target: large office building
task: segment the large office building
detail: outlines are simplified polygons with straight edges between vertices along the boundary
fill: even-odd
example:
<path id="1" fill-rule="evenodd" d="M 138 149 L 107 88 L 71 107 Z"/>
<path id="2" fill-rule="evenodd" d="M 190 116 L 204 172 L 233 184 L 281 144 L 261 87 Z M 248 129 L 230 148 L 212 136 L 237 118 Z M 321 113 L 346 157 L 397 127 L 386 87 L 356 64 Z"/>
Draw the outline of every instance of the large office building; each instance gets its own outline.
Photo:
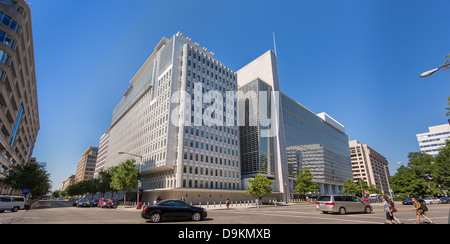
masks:
<path id="1" fill-rule="evenodd" d="M 89 147 L 82 155 L 82 156 L 78 163 L 76 172 L 75 177 L 75 182 L 79 182 L 81 181 L 93 179 L 95 170 L 98 152 L 98 148 L 96 147 Z"/>
<path id="2" fill-rule="evenodd" d="M 26 2 L 22 0 L 0 0 L 0 7 L 0 113 L 0 194 L 17 194 L 21 192 L 15 192 L 3 185 L 2 181 L 11 167 L 17 164 L 24 164 L 30 161 L 33 151 L 37 135 L 40 128 L 37 93 L 31 16 L 31 12 Z"/>
<path id="3" fill-rule="evenodd" d="M 366 144 L 364 144 L 356 140 L 353 140 L 349 142 L 351 160 L 352 164 L 353 176 L 354 182 L 361 180 L 365 182 L 369 185 L 373 185 L 380 190 L 385 194 L 389 194 L 389 185 L 388 180 L 390 176 L 389 168 L 387 159 L 381 154 Z"/>
<path id="4" fill-rule="evenodd" d="M 128 159 L 135 159 L 142 176 L 143 201 L 153 201 L 157 199 L 184 198 L 190 202 L 223 201 L 227 198 L 238 200 L 247 200 L 253 198 L 245 193 L 248 180 L 260 173 L 274 181 L 272 188 L 275 196 L 285 200 L 294 189 L 294 177 L 300 167 L 312 168 L 316 180 L 321 186 L 320 191 L 326 193 L 338 193 L 346 179 L 352 177 L 347 136 L 342 126 L 328 115 L 313 113 L 280 92 L 275 54 L 270 50 L 235 73 L 215 58 L 214 54 L 178 32 L 170 39 L 162 38 L 152 54 L 133 78 L 122 99 L 114 110 L 111 125 L 101 140 L 100 152 L 105 152 L 107 156 L 97 162 L 98 171 L 115 166 Z M 315 156 L 304 150 L 314 150 Z"/>
<path id="5" fill-rule="evenodd" d="M 131 158 L 136 160 L 143 178 L 141 187 L 144 191 L 143 200 L 151 200 L 184 197 L 190 200 L 220 198 L 222 192 L 241 189 L 239 154 L 239 131 L 235 123 L 237 117 L 235 111 L 236 101 L 225 101 L 227 91 L 235 91 L 237 87 L 236 74 L 216 59 L 213 54 L 179 33 L 170 39 L 162 38 L 152 54 L 130 82 L 130 86 L 125 92 L 123 98 L 113 111 L 112 123 L 108 130 L 109 136 L 107 153 L 104 167 L 109 168 Z M 227 111 L 223 109 L 222 102 L 231 102 Z M 123 151 L 128 154 L 118 154 Z"/>
<path id="6" fill-rule="evenodd" d="M 439 153 L 439 149 L 445 146 L 446 140 L 450 140 L 450 124 L 443 124 L 441 125 L 433 126 L 429 127 L 429 131 L 424 133 L 416 134 L 417 138 L 421 152 L 429 154 L 436 157 Z"/>
<path id="7" fill-rule="evenodd" d="M 295 176 L 301 168 L 309 168 L 314 176 L 314 182 L 318 183 L 320 187 L 318 192 L 323 194 L 338 193 L 343 190 L 343 185 L 347 178 L 352 178 L 348 142 L 348 137 L 345 132 L 345 127 L 325 113 L 315 114 L 280 91 L 278 76 L 276 56 L 272 51 L 268 51 L 238 71 L 237 70 L 239 90 L 243 92 L 239 98 L 239 108 L 243 109 L 241 119 L 246 122 L 240 127 L 242 176 L 244 183 L 257 174 L 263 174 L 274 181 L 273 191 L 281 193 L 283 198 L 292 193 L 295 187 Z M 258 99 L 259 103 L 251 104 L 252 96 Z M 250 126 L 252 118 L 256 118 L 256 126 Z"/>

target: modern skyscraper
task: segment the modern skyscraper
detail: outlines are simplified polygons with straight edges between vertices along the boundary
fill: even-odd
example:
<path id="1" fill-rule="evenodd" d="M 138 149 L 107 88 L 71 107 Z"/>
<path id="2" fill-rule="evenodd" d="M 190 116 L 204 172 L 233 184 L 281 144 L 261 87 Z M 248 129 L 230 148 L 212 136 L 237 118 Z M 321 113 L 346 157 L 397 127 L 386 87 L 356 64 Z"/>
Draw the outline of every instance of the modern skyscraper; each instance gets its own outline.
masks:
<path id="1" fill-rule="evenodd" d="M 159 198 L 180 198 L 201 199 L 219 197 L 221 193 L 213 190 L 241 190 L 239 155 L 239 131 L 236 125 L 236 100 L 226 99 L 227 91 L 237 91 L 236 74 L 214 58 L 214 54 L 179 33 L 170 39 L 164 38 L 158 43 L 153 53 L 130 82 L 130 86 L 126 91 L 123 98 L 114 110 L 109 135 L 108 149 L 106 157 L 105 168 L 114 166 L 127 159 L 135 158 L 144 179 L 141 187 L 144 191 L 143 199 L 151 201 Z M 123 151 L 129 154 L 118 154 Z M 223 104 L 229 105 L 224 108 Z"/>
<path id="2" fill-rule="evenodd" d="M 445 146 L 445 142 L 446 140 L 450 140 L 450 124 L 445 124 L 441 125 L 433 126 L 429 127 L 429 132 L 417 134 L 417 138 L 421 152 L 429 154 L 435 156 L 437 156 L 439 152 L 439 149 Z"/>
<path id="3" fill-rule="evenodd" d="M 14 165 L 28 163 L 33 152 L 35 142 L 40 128 L 36 82 L 31 16 L 31 11 L 26 2 L 22 0 L 0 0 L 0 7 L 0 113 L 0 194 L 17 194 L 11 190 L 5 187 L 2 182 L 9 169 Z"/>
<path id="4" fill-rule="evenodd" d="M 288 197 L 287 193 L 292 193 L 295 186 L 295 176 L 300 168 L 309 168 L 314 176 L 314 181 L 320 185 L 319 193 L 338 193 L 343 190 L 343 185 L 347 178 L 352 178 L 351 168 L 348 148 L 348 138 L 342 125 L 325 113 L 315 114 L 286 95 L 280 92 L 278 77 L 276 56 L 272 51 L 268 51 L 237 72 L 238 78 L 239 91 L 243 92 L 239 98 L 239 108 L 243 110 L 241 117 L 245 122 L 245 126 L 240 126 L 242 176 L 244 183 L 257 174 L 264 174 L 275 182 L 273 188 L 275 192 L 283 193 L 283 197 Z M 249 126 L 252 118 L 256 118 L 256 126 Z M 260 102 L 252 105 L 252 99 Z"/>
<path id="5" fill-rule="evenodd" d="M 388 179 L 390 176 L 387 159 L 382 155 L 366 144 L 363 144 L 357 140 L 353 140 L 349 142 L 350 151 L 353 173 L 353 177 L 355 182 L 361 179 L 369 185 L 374 185 L 385 194 L 389 194 L 389 188 Z"/>

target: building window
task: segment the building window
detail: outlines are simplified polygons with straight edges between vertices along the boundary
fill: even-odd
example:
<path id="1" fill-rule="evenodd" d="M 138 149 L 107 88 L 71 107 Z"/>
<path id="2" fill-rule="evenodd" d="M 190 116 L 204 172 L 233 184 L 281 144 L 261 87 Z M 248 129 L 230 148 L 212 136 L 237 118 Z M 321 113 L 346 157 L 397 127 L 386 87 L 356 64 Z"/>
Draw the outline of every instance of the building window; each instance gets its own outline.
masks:
<path id="1" fill-rule="evenodd" d="M 12 147 L 14 143 L 15 137 L 17 133 L 18 129 L 21 119 L 23 111 L 23 106 L 21 105 L 19 112 L 17 116 L 16 122 L 14 128 L 12 137 L 10 141 L 10 146 Z"/>

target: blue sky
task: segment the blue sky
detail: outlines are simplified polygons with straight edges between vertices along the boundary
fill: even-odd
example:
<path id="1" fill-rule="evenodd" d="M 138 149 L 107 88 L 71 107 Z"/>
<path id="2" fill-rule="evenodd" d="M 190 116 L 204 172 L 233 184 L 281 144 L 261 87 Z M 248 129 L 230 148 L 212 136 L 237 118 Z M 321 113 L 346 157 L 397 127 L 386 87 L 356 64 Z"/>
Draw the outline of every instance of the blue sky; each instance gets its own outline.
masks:
<path id="1" fill-rule="evenodd" d="M 390 1 L 386 0 L 304 1 L 252 1 L 213 1 L 137 0 L 131 1 L 107 0 L 40 0 L 31 2 L 40 120 L 40 129 L 34 152 L 37 161 L 46 162 L 55 189 L 60 189 L 63 180 L 75 173 L 78 160 L 89 146 L 98 146 L 100 137 L 110 125 L 113 110 L 121 98 L 131 79 L 153 51 L 155 46 L 163 36 L 170 38 L 179 31 L 215 53 L 215 57 L 231 69 L 236 71 L 268 50 L 273 48 L 273 31 L 276 36 L 280 85 L 283 92 L 316 113 L 326 112 L 345 126 L 350 139 L 355 139 L 367 144 L 385 156 L 391 164 L 391 174 L 395 174 L 399 161 L 407 164 L 407 153 L 419 150 L 415 134 L 425 132 L 429 126 L 446 123 L 445 111 L 446 99 L 450 94 L 450 71 L 443 70 L 426 79 L 419 79 L 418 75 L 443 63 L 445 55 L 450 54 L 450 33 L 447 26 L 450 1 Z"/>

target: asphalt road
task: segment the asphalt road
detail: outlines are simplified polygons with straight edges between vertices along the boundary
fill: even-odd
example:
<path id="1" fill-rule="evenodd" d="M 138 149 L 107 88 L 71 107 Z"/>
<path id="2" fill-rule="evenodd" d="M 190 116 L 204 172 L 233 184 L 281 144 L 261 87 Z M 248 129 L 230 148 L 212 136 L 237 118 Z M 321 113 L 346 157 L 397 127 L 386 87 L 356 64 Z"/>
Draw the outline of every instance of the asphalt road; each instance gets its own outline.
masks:
<path id="1" fill-rule="evenodd" d="M 349 214 L 345 215 L 331 214 L 325 214 L 317 211 L 314 204 L 303 204 L 273 207 L 275 206 L 264 206 L 259 209 L 252 207 L 233 207 L 229 210 L 222 208 L 212 209 L 208 209 L 208 216 L 205 220 L 198 222 L 187 221 L 169 222 L 164 222 L 156 224 L 150 223 L 140 217 L 140 211 L 133 209 L 111 209 L 89 208 L 79 208 L 73 207 L 71 202 L 67 201 L 56 201 L 49 200 L 42 201 L 33 209 L 29 211 L 20 210 L 18 213 L 14 213 L 7 211 L 0 213 L 0 223 L 5 224 L 146 224 L 150 225 L 169 224 L 281 224 L 384 224 L 385 216 L 382 205 L 378 204 L 373 204 L 374 210 L 372 214 Z M 429 205 L 429 210 L 427 214 L 436 224 L 449 224 L 448 220 L 450 209 L 450 204 L 437 204 L 435 205 Z M 405 224 L 416 224 L 416 219 L 415 214 L 412 210 L 412 206 L 397 204 L 396 206 L 399 211 L 394 215 Z M 421 223 L 427 223 L 424 219 Z"/>

